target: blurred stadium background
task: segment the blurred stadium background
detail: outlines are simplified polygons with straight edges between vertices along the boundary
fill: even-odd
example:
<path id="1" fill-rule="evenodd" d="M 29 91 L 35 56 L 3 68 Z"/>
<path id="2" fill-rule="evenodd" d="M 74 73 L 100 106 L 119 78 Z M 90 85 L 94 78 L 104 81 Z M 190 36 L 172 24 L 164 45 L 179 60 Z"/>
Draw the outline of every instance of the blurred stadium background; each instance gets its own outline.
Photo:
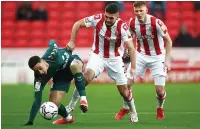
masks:
<path id="1" fill-rule="evenodd" d="M 27 2 L 14 2 L 16 1 L 8 2 L 1 2 L 2 6 L 1 12 L 2 16 L 2 38 L 1 42 L 2 48 L 2 83 L 16 83 L 21 82 L 23 83 L 32 82 L 33 76 L 27 68 L 27 59 L 32 55 L 36 54 L 41 55 L 47 46 L 50 39 L 56 39 L 60 47 L 64 47 L 69 40 L 72 26 L 74 22 L 82 18 L 95 14 L 104 12 L 104 8 L 106 3 L 102 1 L 98 2 L 52 2 L 37 1 Z M 168 75 L 168 80 L 173 82 L 176 81 L 200 81 L 200 58 L 196 55 L 200 55 L 200 41 L 194 39 L 200 38 L 200 10 L 198 10 L 198 2 L 164 2 L 164 6 L 160 7 L 154 3 L 148 3 L 150 12 L 159 17 L 166 23 L 171 37 L 175 46 L 172 52 L 172 72 Z M 76 52 L 80 54 L 84 61 L 87 62 L 88 54 L 93 42 L 93 28 L 85 28 L 80 30 L 76 44 Z M 121 6 L 121 18 L 128 22 L 130 17 L 134 16 L 133 11 L 132 2 L 118 2 Z M 187 27 L 188 32 L 192 39 L 188 39 L 188 35 L 182 38 L 183 39 L 182 43 L 175 38 L 179 35 L 179 30 L 183 24 Z M 20 11 L 20 7 L 25 8 L 24 10 L 33 15 L 41 15 L 40 19 L 30 17 L 22 19 L 19 15 Z M 46 14 L 33 14 L 35 10 L 44 12 L 45 9 Z M 148 76 L 148 72 L 144 81 L 152 80 L 151 76 Z M 103 75 L 101 78 L 102 81 L 110 81 Z M 158 9 L 153 12 L 151 7 L 158 7 Z M 7 76 L 8 71 L 12 71 L 12 78 L 9 73 Z M 42 19 L 44 15 L 47 16 L 43 19 Z"/>
<path id="2" fill-rule="evenodd" d="M 27 111 L 28 112 L 32 102 L 32 88 L 26 87 L 31 85 L 33 81 L 33 72 L 28 68 L 27 63 L 28 58 L 33 55 L 42 55 L 46 48 L 50 39 L 54 39 L 57 40 L 59 47 L 64 47 L 69 40 L 72 26 L 74 22 L 84 17 L 103 12 L 106 2 L 101 1 L 97 2 L 82 2 L 84 1 L 75 2 L 71 1 L 67 2 L 54 2 L 34 1 L 30 2 L 2 1 L 1 6 L 1 63 L 2 105 L 2 127 L 9 129 L 12 128 L 19 128 L 19 124 L 25 122 L 28 117 Z M 179 129 L 193 128 L 195 129 L 199 128 L 197 120 L 199 121 L 200 107 L 198 101 L 200 88 L 199 84 L 200 80 L 200 15 L 199 2 L 186 1 L 180 2 L 171 1 L 169 2 L 165 1 L 164 4 L 148 2 L 150 14 L 153 14 L 162 19 L 168 28 L 169 33 L 173 41 L 174 45 L 171 58 L 172 64 L 172 71 L 168 74 L 167 81 L 173 83 L 169 83 L 169 94 L 168 103 L 166 103 L 166 107 L 171 114 L 170 118 L 174 119 L 175 124 L 168 119 L 166 121 L 159 124 L 155 121 L 152 122 L 158 126 L 152 126 L 152 124 L 142 123 L 147 126 L 137 125 L 139 129 L 151 127 L 155 129 L 169 128 L 170 129 L 175 126 Z M 95 87 L 88 88 L 89 101 L 91 101 L 91 112 L 95 114 L 96 111 L 98 111 L 97 115 L 103 114 L 99 119 L 106 119 L 105 124 L 111 123 L 114 127 L 108 127 L 109 129 L 131 127 L 124 122 L 119 122 L 109 121 L 114 114 L 113 112 L 117 112 L 121 105 L 117 100 L 121 100 L 115 87 L 111 88 L 107 87 L 98 88 L 102 86 L 96 84 L 91 84 L 97 86 Z M 137 104 L 138 111 L 144 121 L 148 121 L 153 118 L 146 117 L 145 112 L 150 112 L 151 116 L 154 115 L 155 103 L 149 103 L 151 102 L 155 102 L 155 93 L 152 84 L 142 84 L 145 82 L 152 82 L 152 78 L 149 73 L 148 70 L 144 79 L 138 79 L 137 81 L 142 83 L 137 85 L 146 85 L 143 87 L 136 87 L 135 91 Z M 81 56 L 85 63 L 87 63 L 88 55 L 93 42 L 93 28 L 85 28 L 80 30 L 76 44 L 75 52 Z M 80 127 L 75 125 L 71 128 L 88 128 L 88 126 L 97 128 L 99 121 L 91 114 L 91 119 L 81 116 L 79 112 L 75 112 L 76 115 L 79 115 L 80 119 L 78 120 Z M 121 9 L 120 15 L 122 19 L 128 22 L 130 17 L 134 16 L 133 11 L 132 2 L 119 2 Z M 98 83 L 106 83 L 103 85 L 115 85 L 113 84 L 107 84 L 112 82 L 104 72 L 100 77 L 94 81 Z M 104 98 L 104 100 L 101 104 L 104 102 L 114 109 L 115 110 L 109 111 L 108 107 L 94 105 L 96 101 L 92 99 L 96 94 L 96 99 Z M 103 95 L 97 95 L 101 91 L 109 94 L 113 100 L 113 104 L 109 104 L 106 97 Z M 87 127 L 81 126 L 81 120 L 85 119 L 92 120 L 97 123 L 97 125 L 86 122 Z M 187 35 L 181 35 L 178 41 L 177 38 L 183 25 L 188 31 Z M 186 119 L 184 113 L 180 116 L 172 112 L 179 112 L 179 109 L 193 119 L 191 121 Z M 48 123 L 40 118 L 39 118 L 41 125 L 40 128 L 45 129 L 50 127 L 42 125 Z M 27 11 L 25 19 L 21 18 L 18 13 L 24 13 L 23 10 Z M 13 116 L 13 123 L 10 125 L 10 116 Z M 111 112 L 111 116 L 106 117 L 106 112 Z M 19 107 L 14 110 L 9 105 Z M 17 102 L 22 98 L 27 98 L 23 101 Z M 146 101 L 141 94 L 145 93 Z M 102 125 L 98 128 L 108 128 Z M 38 15 L 42 16 L 31 17 L 31 15 Z M 178 95 L 180 94 L 179 99 L 174 98 Z M 114 94 L 110 94 L 111 91 L 114 90 Z M 9 86 L 16 86 L 16 88 L 11 87 Z M 150 85 L 152 89 L 148 89 Z M 181 98 L 186 102 L 182 102 Z M 148 106 L 143 103 L 145 101 Z M 186 124 L 182 124 L 185 120 Z M 34 14 L 36 9 L 37 13 Z M 66 99 L 69 100 L 70 96 Z M 19 8 L 25 8 L 24 10 Z M 37 12 L 43 12 L 40 14 Z M 25 4 L 26 6 L 21 6 Z M 72 89 L 70 93 L 71 96 Z"/>

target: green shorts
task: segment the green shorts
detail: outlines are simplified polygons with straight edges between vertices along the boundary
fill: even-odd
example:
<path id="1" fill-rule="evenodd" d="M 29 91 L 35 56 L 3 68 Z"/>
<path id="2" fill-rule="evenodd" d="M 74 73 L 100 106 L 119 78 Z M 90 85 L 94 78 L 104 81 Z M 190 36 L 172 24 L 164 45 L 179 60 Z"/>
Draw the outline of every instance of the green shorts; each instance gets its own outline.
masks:
<path id="1" fill-rule="evenodd" d="M 79 60 L 82 62 L 83 62 L 79 56 L 77 55 L 73 55 L 72 58 L 70 58 L 69 62 L 64 69 L 61 70 L 57 72 L 56 73 L 53 78 L 53 84 L 51 88 L 51 90 L 55 90 L 68 92 L 69 90 L 70 85 L 72 80 L 73 80 L 74 77 L 72 73 L 71 74 L 70 65 L 71 63 L 74 59 Z"/>

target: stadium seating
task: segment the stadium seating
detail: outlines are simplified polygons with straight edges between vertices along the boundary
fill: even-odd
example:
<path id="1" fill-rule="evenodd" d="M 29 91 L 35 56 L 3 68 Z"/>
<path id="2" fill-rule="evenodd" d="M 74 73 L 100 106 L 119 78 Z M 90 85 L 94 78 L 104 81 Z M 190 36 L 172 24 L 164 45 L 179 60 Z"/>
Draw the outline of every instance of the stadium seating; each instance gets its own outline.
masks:
<path id="1" fill-rule="evenodd" d="M 103 9 L 105 5 L 104 2 L 98 1 L 94 1 L 96 2 L 92 2 L 92 6 L 90 7 L 92 12 L 95 11 L 101 11 L 102 13 L 102 9 Z"/>
<path id="2" fill-rule="evenodd" d="M 17 38 L 19 39 L 15 39 L 13 42 L 13 46 L 11 47 L 21 48 L 28 47 L 30 43 L 27 39 L 23 38 Z"/>
<path id="3" fill-rule="evenodd" d="M 35 21 L 31 23 L 31 28 L 34 29 L 39 29 L 39 30 L 47 28 L 46 27 L 46 23 L 42 21 Z"/>
<path id="4" fill-rule="evenodd" d="M 55 11 L 60 9 L 61 3 L 62 2 L 52 1 L 47 1 L 49 2 L 45 2 L 47 3 L 45 4 L 48 11 L 49 12 L 54 11 L 55 9 Z"/>
<path id="5" fill-rule="evenodd" d="M 9 48 L 14 47 L 14 43 L 13 40 L 9 39 L 4 40 L 3 38 L 2 41 L 1 47 L 4 48 Z"/>
<path id="6" fill-rule="evenodd" d="M 5 20 L 13 20 L 14 22 L 15 18 L 15 12 L 14 11 L 10 12 L 5 12 L 7 11 L 3 12 L 2 13 L 2 18 L 3 22 Z"/>
<path id="7" fill-rule="evenodd" d="M 174 10 L 178 9 L 180 5 L 179 4 L 179 3 L 175 1 L 170 1 L 172 2 L 166 2 L 167 11 L 168 10 Z"/>
<path id="8" fill-rule="evenodd" d="M 12 20 L 8 20 L 6 21 L 2 21 L 2 32 L 5 30 L 10 29 L 14 29 L 15 28 L 15 24 L 17 24 Z"/>
<path id="9" fill-rule="evenodd" d="M 13 39 L 13 36 L 11 35 L 14 35 L 14 30 L 10 29 L 5 29 L 7 30 L 2 31 L 2 35 L 1 39 L 4 40 Z"/>
<path id="10" fill-rule="evenodd" d="M 42 39 L 40 40 L 45 39 L 45 37 L 46 33 L 45 35 L 46 32 L 42 30 L 34 29 L 36 30 L 32 30 L 30 33 L 30 37 L 28 37 L 32 40 L 37 39 Z"/>
<path id="11" fill-rule="evenodd" d="M 76 18 L 76 12 L 72 11 L 68 11 L 64 12 L 61 12 L 60 15 L 60 20 L 62 21 L 61 24 L 65 23 L 66 21 L 70 21 L 74 22 L 74 21 Z"/>
<path id="12" fill-rule="evenodd" d="M 72 1 L 67 1 L 69 2 L 61 2 L 60 5 L 61 3 L 60 10 L 61 11 L 65 12 L 72 11 L 74 12 L 74 8 L 76 7 L 76 3 Z M 66 10 L 67 10 L 68 11 L 66 11 Z"/>
<path id="13" fill-rule="evenodd" d="M 29 35 L 30 35 L 30 31 L 28 30 L 20 29 L 16 32 L 18 33 L 14 33 L 14 38 L 17 39 L 28 39 Z"/>
<path id="14" fill-rule="evenodd" d="M 185 1 L 180 3 L 180 7 L 181 11 L 189 11 L 193 12 L 194 10 L 194 5 L 192 1 Z"/>
<path id="15" fill-rule="evenodd" d="M 47 47 L 44 45 L 47 45 L 49 38 L 53 38 L 58 40 L 61 46 L 65 46 L 70 37 L 72 27 L 75 22 L 76 21 L 84 17 L 89 16 L 95 14 L 104 12 L 105 3 L 103 1 L 93 2 L 92 1 L 88 2 L 78 1 L 80 2 L 68 1 L 67 2 L 61 1 L 52 1 L 48 2 L 44 1 L 33 1 L 31 6 L 35 9 L 42 5 L 47 9 L 48 13 L 48 22 L 38 21 L 15 21 L 16 10 L 18 6 L 22 2 L 10 1 L 3 1 L 2 4 L 2 47 Z M 166 9 L 167 7 L 165 18 L 165 22 L 168 28 L 170 34 L 173 40 L 177 36 L 181 23 L 185 23 L 188 27 L 189 32 L 194 36 L 200 33 L 200 29 L 197 28 L 197 26 L 200 26 L 200 12 L 194 13 L 194 7 L 193 2 L 188 1 L 186 2 L 179 2 L 171 1 L 166 3 Z M 93 41 L 93 28 L 90 29 L 81 29 L 78 38 L 76 47 L 90 47 Z M 124 4 L 125 11 L 119 14 L 124 21 L 128 22 L 130 18 L 134 15 L 133 12 L 133 6 L 132 2 L 126 1 Z M 75 10 L 75 8 L 79 7 L 79 10 Z"/>
<path id="16" fill-rule="evenodd" d="M 48 14 L 48 20 L 51 20 L 49 21 L 54 20 L 56 20 L 54 21 L 59 20 L 60 16 L 60 12 L 58 12 L 54 10 L 53 11 L 49 11 Z"/>
<path id="17" fill-rule="evenodd" d="M 27 29 L 31 27 L 31 22 L 27 21 L 17 21 L 16 24 L 17 31 L 23 29 Z"/>
<path id="18" fill-rule="evenodd" d="M 28 41 L 28 47 L 47 47 L 48 45 L 48 41 L 47 41 L 43 39 L 33 39 L 32 41 L 31 39 L 29 43 Z"/>
<path id="19" fill-rule="evenodd" d="M 2 10 L 6 12 L 11 12 L 9 11 L 15 12 L 17 7 L 17 2 L 13 1 L 11 2 L 2 2 L 1 6 L 2 4 Z"/>

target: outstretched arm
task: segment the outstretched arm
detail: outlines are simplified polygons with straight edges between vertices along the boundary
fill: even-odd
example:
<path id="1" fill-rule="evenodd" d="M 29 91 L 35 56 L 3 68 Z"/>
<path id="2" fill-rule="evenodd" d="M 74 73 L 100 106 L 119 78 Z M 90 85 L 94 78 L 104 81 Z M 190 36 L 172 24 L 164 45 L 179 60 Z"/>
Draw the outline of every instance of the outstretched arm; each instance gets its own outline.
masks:
<path id="1" fill-rule="evenodd" d="M 70 40 L 67 45 L 66 48 L 73 51 L 73 50 L 75 47 L 75 43 L 78 32 L 81 27 L 86 27 L 84 20 L 85 19 L 82 19 L 78 21 L 73 25 L 71 35 Z"/>
<path id="2" fill-rule="evenodd" d="M 41 104 L 42 98 L 42 92 L 46 84 L 50 78 L 48 77 L 44 77 L 44 78 L 41 82 L 40 79 L 35 79 L 34 82 L 34 101 L 32 105 L 32 107 L 30 113 L 29 119 L 27 123 L 24 125 L 33 125 L 33 122 L 37 114 L 37 113 L 39 110 Z"/>
<path id="3" fill-rule="evenodd" d="M 75 43 L 76 39 L 79 29 L 83 27 L 87 27 L 96 26 L 97 23 L 102 19 L 103 15 L 101 14 L 96 14 L 98 15 L 94 15 L 87 17 L 86 17 L 78 21 L 73 25 L 71 34 L 70 41 L 67 43 L 66 48 L 72 51 L 73 51 L 75 47 Z"/>

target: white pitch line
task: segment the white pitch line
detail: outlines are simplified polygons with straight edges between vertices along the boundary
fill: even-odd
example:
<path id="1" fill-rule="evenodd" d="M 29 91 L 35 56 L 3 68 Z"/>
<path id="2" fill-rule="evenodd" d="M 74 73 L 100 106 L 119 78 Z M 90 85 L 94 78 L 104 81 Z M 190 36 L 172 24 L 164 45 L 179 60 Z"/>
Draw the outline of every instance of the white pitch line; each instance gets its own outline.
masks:
<path id="1" fill-rule="evenodd" d="M 87 113 L 73 113 L 72 111 L 72 114 L 76 114 L 77 116 L 77 114 L 86 115 L 108 115 L 117 114 L 115 113 L 89 113 L 91 112 Z M 192 114 L 200 114 L 200 112 L 165 112 L 165 114 L 179 114 L 183 115 Z M 5 116 L 14 116 L 25 115 L 25 116 L 30 114 L 28 113 L 3 113 L 0 115 Z M 137 114 L 148 115 L 152 115 L 157 113 L 155 112 L 140 112 Z"/>

